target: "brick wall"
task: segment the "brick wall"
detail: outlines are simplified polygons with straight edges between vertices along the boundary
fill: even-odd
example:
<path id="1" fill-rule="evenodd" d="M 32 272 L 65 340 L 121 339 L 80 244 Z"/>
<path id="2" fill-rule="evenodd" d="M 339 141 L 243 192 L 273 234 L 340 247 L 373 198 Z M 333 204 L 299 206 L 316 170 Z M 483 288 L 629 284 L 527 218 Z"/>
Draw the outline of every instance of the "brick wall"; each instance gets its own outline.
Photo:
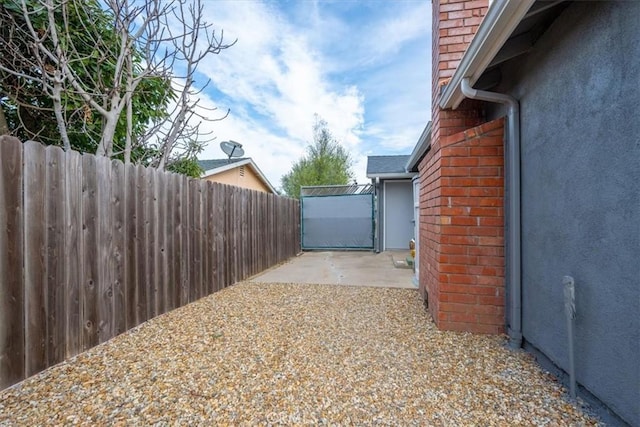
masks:
<path id="1" fill-rule="evenodd" d="M 499 333 L 504 331 L 504 216 L 503 119 L 483 124 L 484 119 L 481 102 L 466 99 L 457 110 L 442 110 L 438 107 L 441 87 L 448 82 L 487 10 L 487 0 L 433 0 L 433 80 L 431 149 L 419 165 L 420 177 L 420 289 L 423 296 L 428 295 L 429 309 L 438 327 L 443 329 L 489 333 Z"/>

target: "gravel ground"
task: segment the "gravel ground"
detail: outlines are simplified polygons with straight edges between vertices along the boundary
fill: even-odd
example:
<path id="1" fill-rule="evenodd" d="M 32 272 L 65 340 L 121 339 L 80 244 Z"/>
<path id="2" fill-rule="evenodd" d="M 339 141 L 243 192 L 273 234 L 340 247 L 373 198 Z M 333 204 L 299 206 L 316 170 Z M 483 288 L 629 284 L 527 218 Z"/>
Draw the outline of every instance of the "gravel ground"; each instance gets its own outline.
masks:
<path id="1" fill-rule="evenodd" d="M 438 331 L 430 320 L 415 290 L 315 285 L 242 283 L 152 320 L 108 342 L 0 393 L 0 425 L 50 425 L 63 424 L 100 425 L 232 425 L 351 424 L 460 426 L 465 425 L 596 425 L 596 421 L 566 399 L 565 390 L 548 374 L 541 370 L 526 353 L 507 350 L 504 338 Z"/>

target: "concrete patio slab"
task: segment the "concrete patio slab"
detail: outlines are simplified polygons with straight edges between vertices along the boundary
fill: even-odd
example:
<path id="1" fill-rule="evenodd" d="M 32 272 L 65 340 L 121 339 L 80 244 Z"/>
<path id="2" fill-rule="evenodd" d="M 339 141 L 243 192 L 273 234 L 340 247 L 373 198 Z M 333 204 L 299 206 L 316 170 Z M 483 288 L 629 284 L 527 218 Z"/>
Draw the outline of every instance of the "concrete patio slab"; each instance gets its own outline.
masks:
<path id="1" fill-rule="evenodd" d="M 352 251 L 318 252 L 313 251 L 305 253 L 261 274 L 250 279 L 250 281 L 268 283 L 293 283 L 345 285 L 415 289 L 416 287 L 413 282 L 413 270 L 406 267 L 405 259 L 409 256 L 409 251 L 389 251 L 380 253 Z"/>

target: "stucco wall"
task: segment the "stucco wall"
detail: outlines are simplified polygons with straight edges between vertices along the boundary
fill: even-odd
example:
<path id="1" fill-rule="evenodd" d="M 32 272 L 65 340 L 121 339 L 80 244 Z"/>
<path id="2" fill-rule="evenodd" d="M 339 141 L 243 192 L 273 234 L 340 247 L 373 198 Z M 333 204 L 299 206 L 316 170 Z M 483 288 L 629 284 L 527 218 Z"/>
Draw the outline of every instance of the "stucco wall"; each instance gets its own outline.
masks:
<path id="1" fill-rule="evenodd" d="M 209 181 L 238 186 L 241 187 L 270 193 L 271 192 L 268 188 L 258 177 L 249 165 L 242 165 L 215 175 L 210 176 L 203 178 Z M 244 175 L 241 174 L 241 168 L 244 168 Z"/>
<path id="2" fill-rule="evenodd" d="M 502 68 L 503 82 L 499 90 L 509 92 L 521 101 L 522 169 L 523 330 L 525 340 L 565 371 L 568 366 L 567 337 L 563 307 L 562 276 L 571 274 L 576 280 L 576 373 L 578 382 L 632 425 L 640 425 L 640 30 L 640 2 L 574 2 L 559 16 L 526 57 L 513 60 Z"/>

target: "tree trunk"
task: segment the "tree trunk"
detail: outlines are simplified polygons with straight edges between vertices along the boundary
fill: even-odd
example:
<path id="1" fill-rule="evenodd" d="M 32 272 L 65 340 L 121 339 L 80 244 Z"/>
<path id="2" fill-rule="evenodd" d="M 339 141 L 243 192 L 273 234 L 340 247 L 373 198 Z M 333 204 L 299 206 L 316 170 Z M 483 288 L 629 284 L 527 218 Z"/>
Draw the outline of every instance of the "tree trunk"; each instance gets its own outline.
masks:
<path id="1" fill-rule="evenodd" d="M 133 78 L 132 63 L 131 54 L 127 58 L 127 79 L 126 86 L 127 84 L 126 117 L 127 125 L 126 134 L 126 138 L 124 156 L 124 163 L 127 164 L 131 163 L 132 140 L 133 126 L 132 98 L 133 96 L 132 82 Z"/>
<path id="2" fill-rule="evenodd" d="M 105 118 L 101 138 L 99 143 L 95 154 L 98 156 L 104 156 L 111 157 L 113 150 L 113 142 L 115 134 L 116 127 L 119 115 L 118 112 L 111 110 Z"/>
<path id="3" fill-rule="evenodd" d="M 55 74 L 52 95 L 53 106 L 56 119 L 57 125 L 63 143 L 64 151 L 71 151 L 70 141 L 67 133 L 66 122 L 62 110 L 61 94 L 63 89 L 62 84 L 60 72 L 56 70 Z"/>

